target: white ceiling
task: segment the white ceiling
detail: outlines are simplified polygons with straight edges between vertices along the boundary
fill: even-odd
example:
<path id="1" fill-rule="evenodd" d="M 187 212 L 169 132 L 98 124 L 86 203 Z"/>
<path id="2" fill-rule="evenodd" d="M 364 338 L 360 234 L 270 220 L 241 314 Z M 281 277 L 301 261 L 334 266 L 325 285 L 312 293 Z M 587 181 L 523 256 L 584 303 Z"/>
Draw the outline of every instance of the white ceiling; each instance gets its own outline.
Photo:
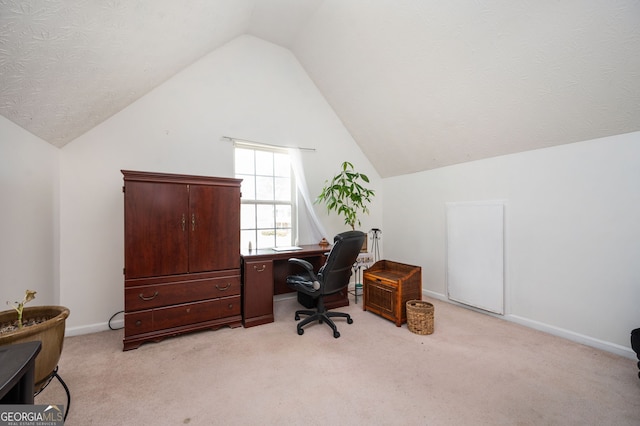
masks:
<path id="1" fill-rule="evenodd" d="M 239 35 L 250 34 L 291 49 L 382 177 L 431 169 L 461 162 L 640 130 L 640 0 L 468 0 L 436 1 L 414 0 L 109 0 L 0 0 L 0 114 L 58 148 L 83 134 L 192 63 Z"/>

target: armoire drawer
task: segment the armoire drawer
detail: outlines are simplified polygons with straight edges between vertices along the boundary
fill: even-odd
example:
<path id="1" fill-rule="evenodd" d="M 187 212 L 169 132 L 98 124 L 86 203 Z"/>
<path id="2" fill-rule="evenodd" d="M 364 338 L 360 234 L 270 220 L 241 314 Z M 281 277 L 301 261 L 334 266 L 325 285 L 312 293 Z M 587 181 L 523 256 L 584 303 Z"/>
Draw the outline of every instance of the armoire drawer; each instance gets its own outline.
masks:
<path id="1" fill-rule="evenodd" d="M 159 308 L 153 310 L 153 324 L 154 330 L 159 330 L 191 324 L 214 320 L 232 315 L 240 315 L 240 296 L 232 296 L 223 298 L 174 306 Z"/>
<path id="2" fill-rule="evenodd" d="M 146 333 L 154 330 L 153 325 L 153 310 L 145 310 L 131 313 L 126 312 L 124 317 L 125 329 L 125 335 L 133 335 Z"/>
<path id="3" fill-rule="evenodd" d="M 125 314 L 125 334 L 128 336 L 147 333 L 175 327 L 209 321 L 241 314 L 241 296 L 232 296 L 207 301 L 183 304 L 175 306 L 144 310 Z"/>
<path id="4" fill-rule="evenodd" d="M 192 302 L 200 300 L 231 296 L 240 295 L 241 284 L 241 280 L 239 275 L 225 277 L 213 278 L 201 280 L 187 281 L 163 284 L 156 284 L 125 288 L 125 309 L 127 312 L 178 304 Z"/>
<path id="5" fill-rule="evenodd" d="M 232 297 L 219 298 L 219 318 L 223 318 L 231 316 L 240 315 L 241 313 L 241 296 L 230 296 Z"/>

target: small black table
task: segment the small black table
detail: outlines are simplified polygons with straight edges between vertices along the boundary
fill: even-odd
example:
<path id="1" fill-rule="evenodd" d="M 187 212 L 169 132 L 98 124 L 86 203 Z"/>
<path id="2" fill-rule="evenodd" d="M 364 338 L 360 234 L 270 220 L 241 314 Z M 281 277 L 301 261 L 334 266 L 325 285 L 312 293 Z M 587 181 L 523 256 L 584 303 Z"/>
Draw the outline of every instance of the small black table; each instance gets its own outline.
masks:
<path id="1" fill-rule="evenodd" d="M 30 342 L 0 346 L 0 404 L 34 404 L 34 391 L 35 359 L 41 349 L 41 341 Z"/>
<path id="2" fill-rule="evenodd" d="M 640 328 L 638 328 L 631 331 L 631 346 L 634 351 L 637 355 L 638 360 L 638 367 L 640 370 Z M 640 379 L 640 373 L 639 371 L 638 376 Z"/>

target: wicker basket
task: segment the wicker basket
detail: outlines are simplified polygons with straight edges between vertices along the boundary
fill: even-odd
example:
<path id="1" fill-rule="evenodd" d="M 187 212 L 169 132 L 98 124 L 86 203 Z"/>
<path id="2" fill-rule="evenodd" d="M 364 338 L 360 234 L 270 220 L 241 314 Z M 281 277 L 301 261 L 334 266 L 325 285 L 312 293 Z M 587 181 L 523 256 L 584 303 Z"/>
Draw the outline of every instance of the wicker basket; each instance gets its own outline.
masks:
<path id="1" fill-rule="evenodd" d="M 432 334 L 434 329 L 434 306 L 430 303 L 419 300 L 411 300 L 406 303 L 407 324 L 410 331 L 417 334 L 424 335 Z"/>

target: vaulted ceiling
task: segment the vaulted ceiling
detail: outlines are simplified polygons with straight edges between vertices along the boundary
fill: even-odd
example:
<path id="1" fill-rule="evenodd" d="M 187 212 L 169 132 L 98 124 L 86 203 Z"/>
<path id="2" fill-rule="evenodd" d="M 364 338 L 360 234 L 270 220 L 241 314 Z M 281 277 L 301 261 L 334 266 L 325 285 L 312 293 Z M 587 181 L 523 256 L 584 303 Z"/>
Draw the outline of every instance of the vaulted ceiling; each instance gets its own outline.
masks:
<path id="1" fill-rule="evenodd" d="M 0 114 L 55 146 L 62 147 L 207 54 L 241 34 L 250 34 L 282 46 L 292 51 L 382 177 L 393 176 L 479 159 L 640 130 L 640 0 L 471 0 L 437 1 L 413 0 L 113 0 L 0 0 Z"/>

